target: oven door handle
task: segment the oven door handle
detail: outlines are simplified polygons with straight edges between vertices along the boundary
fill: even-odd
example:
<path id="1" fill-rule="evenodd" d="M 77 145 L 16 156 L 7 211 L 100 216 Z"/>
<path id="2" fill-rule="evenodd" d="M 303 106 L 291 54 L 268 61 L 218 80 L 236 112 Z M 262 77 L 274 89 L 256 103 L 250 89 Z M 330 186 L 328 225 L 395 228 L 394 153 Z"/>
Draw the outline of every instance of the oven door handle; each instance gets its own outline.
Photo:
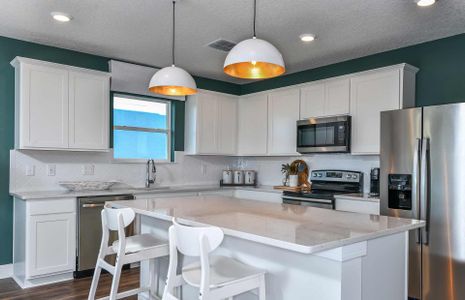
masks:
<path id="1" fill-rule="evenodd" d="M 305 202 L 310 202 L 317 203 L 328 204 L 332 205 L 333 204 L 333 200 L 325 199 L 306 198 L 288 196 L 284 196 L 283 195 L 282 200 L 289 200 Z"/>

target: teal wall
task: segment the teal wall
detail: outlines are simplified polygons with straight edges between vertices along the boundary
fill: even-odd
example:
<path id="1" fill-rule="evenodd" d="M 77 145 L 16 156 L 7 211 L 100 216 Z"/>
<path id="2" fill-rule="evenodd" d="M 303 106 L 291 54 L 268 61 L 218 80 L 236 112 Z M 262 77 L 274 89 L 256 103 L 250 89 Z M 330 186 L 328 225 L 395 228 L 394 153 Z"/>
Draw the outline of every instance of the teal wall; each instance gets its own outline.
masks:
<path id="1" fill-rule="evenodd" d="M 417 106 L 459 102 L 465 101 L 465 34 L 462 34 L 442 39 L 385 52 L 339 63 L 295 73 L 263 81 L 246 84 L 241 86 L 241 94 L 246 94 L 311 81 L 377 68 L 405 62 L 419 68 L 416 84 L 416 102 Z"/>
<path id="2" fill-rule="evenodd" d="M 14 144 L 14 70 L 10 63 L 13 58 L 17 56 L 21 56 L 85 68 L 108 71 L 108 62 L 109 58 L 87 54 L 79 52 L 12 39 L 4 37 L 0 37 L 0 236 L 3 240 L 0 244 L 0 265 L 10 263 L 12 259 L 12 200 L 9 194 L 9 150 L 13 148 Z M 199 88 L 233 94 L 240 94 L 240 88 L 238 85 L 200 77 L 194 77 Z M 174 145 L 176 150 L 183 150 L 184 146 L 184 103 L 176 101 L 174 105 L 175 127 L 175 134 Z"/>

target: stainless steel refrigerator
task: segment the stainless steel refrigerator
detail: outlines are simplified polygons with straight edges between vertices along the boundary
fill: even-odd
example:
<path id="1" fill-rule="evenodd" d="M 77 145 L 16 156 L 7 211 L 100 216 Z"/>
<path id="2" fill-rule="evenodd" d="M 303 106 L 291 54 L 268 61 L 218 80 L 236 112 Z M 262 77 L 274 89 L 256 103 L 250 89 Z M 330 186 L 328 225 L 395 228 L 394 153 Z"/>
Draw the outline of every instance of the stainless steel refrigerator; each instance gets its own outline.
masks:
<path id="1" fill-rule="evenodd" d="M 427 220 L 427 227 L 419 231 L 411 231 L 409 245 L 409 297 L 425 300 L 465 300 L 465 103 L 382 112 L 381 117 L 380 194 L 381 200 L 381 214 L 386 215 Z"/>

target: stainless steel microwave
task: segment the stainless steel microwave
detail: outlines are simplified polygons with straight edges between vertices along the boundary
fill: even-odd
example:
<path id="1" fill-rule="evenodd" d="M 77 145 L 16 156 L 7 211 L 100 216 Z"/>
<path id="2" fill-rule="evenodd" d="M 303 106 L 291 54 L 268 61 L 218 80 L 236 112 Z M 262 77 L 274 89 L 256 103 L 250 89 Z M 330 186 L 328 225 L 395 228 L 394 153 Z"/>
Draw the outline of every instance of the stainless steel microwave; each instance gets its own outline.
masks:
<path id="1" fill-rule="evenodd" d="M 351 116 L 342 115 L 344 116 L 337 116 L 317 118 L 310 118 L 303 120 L 297 121 L 297 152 L 302 153 L 346 153 L 350 152 Z"/>

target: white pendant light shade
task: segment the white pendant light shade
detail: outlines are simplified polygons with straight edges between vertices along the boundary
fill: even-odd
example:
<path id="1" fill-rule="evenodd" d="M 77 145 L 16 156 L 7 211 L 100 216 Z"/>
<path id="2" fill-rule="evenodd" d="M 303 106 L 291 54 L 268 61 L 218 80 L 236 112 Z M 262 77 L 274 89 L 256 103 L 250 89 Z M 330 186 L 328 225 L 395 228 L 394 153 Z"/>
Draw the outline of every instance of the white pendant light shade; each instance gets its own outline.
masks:
<path id="1" fill-rule="evenodd" d="M 150 80 L 149 89 L 151 92 L 164 95 L 177 96 L 193 95 L 197 93 L 197 87 L 194 79 L 188 72 L 181 68 L 174 66 L 170 66 L 161 69 L 154 74 Z"/>
<path id="2" fill-rule="evenodd" d="M 192 95 L 197 93 L 197 87 L 194 79 L 188 72 L 181 68 L 175 66 L 175 15 L 176 0 L 172 1 L 173 11 L 172 50 L 172 66 L 163 68 L 157 71 L 152 77 L 149 84 L 149 91 L 158 94 L 172 96 L 183 96 Z"/>
<path id="3" fill-rule="evenodd" d="M 224 65 L 224 72 L 231 76 L 240 78 L 257 79 L 269 78 L 279 76 L 285 72 L 285 66 L 283 58 L 278 49 L 270 43 L 264 40 L 256 38 L 252 38 L 243 41 L 237 44 L 227 55 Z"/>

